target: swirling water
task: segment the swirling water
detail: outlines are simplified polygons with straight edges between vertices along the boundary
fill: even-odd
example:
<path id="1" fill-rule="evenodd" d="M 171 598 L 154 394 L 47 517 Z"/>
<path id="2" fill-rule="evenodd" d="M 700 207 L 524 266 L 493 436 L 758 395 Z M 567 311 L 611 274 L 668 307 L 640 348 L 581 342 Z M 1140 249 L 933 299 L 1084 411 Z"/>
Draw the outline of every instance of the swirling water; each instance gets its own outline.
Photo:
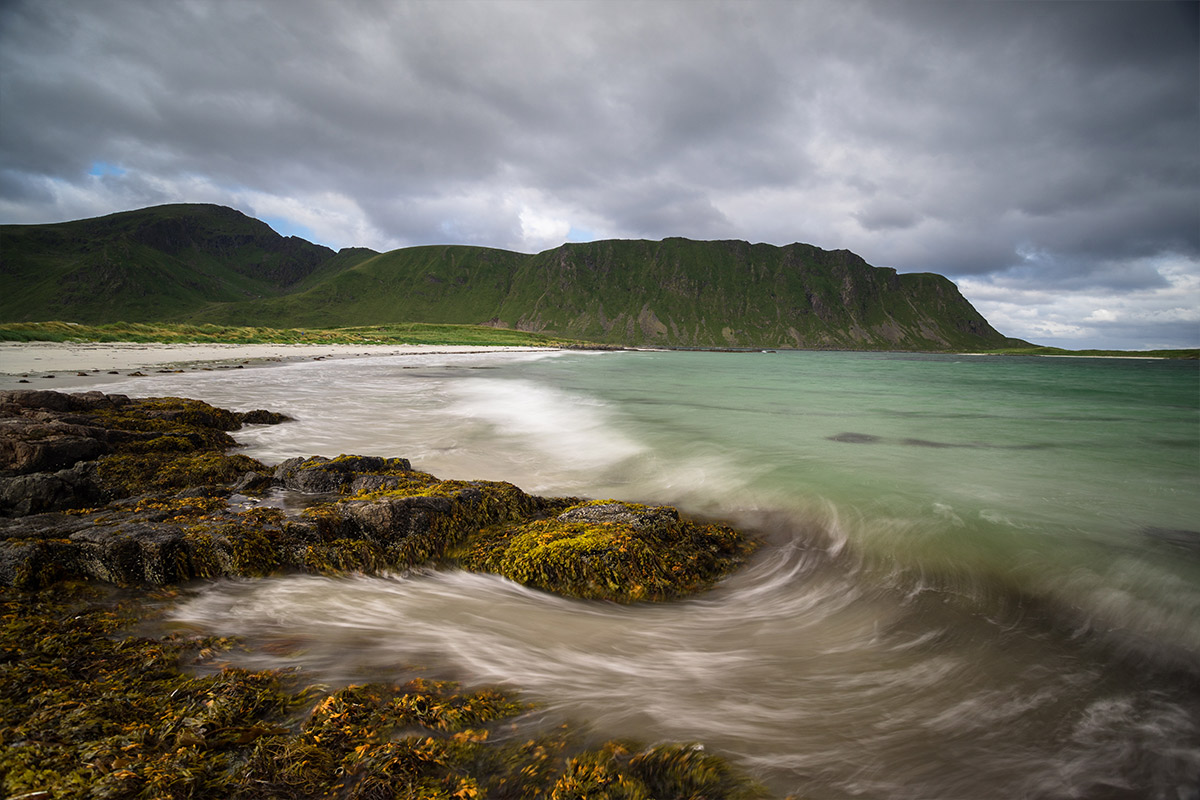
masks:
<path id="1" fill-rule="evenodd" d="M 751 565 L 706 595 L 673 605 L 625 607 L 563 600 L 484 575 L 419 571 L 388 577 L 291 577 L 202 587 L 173 613 L 178 625 L 290 644 L 287 656 L 246 655 L 259 666 L 301 665 L 326 682 L 403 677 L 410 668 L 519 689 L 553 714 L 584 722 L 596 736 L 696 741 L 735 760 L 779 792 L 817 798 L 1196 798 L 1200 776 L 1200 379 L 1196 364 L 1158 361 L 829 353 L 696 353 L 630 352 L 385 357 L 302 363 L 264 369 L 156 376 L 105 390 L 192 396 L 227 407 L 283 410 L 298 421 L 236 433 L 248 453 L 271 463 L 293 455 L 354 453 L 403 456 L 440 477 L 506 479 L 529 491 L 671 503 L 693 513 L 721 517 L 756 532 L 768 542 Z"/>

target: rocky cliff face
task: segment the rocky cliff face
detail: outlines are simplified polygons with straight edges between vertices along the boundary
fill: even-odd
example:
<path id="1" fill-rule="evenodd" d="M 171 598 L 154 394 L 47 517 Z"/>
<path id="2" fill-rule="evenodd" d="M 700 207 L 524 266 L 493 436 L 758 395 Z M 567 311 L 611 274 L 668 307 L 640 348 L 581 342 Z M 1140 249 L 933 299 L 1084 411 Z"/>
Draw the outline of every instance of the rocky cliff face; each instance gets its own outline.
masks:
<path id="1" fill-rule="evenodd" d="M 515 326 L 614 343 L 706 347 L 765 347 L 940 350 L 1001 344 L 1005 338 L 993 329 L 946 278 L 935 275 L 898 275 L 895 270 L 872 267 L 850 251 L 825 251 L 803 243 L 780 247 L 735 241 L 707 242 L 673 239 L 658 242 L 602 242 L 568 245 L 532 258 L 524 280 L 546 288 L 530 310 L 518 301 L 507 311 Z"/>
<path id="2" fill-rule="evenodd" d="M 425 246 L 380 253 L 359 249 L 334 252 L 294 237 L 283 238 L 261 222 L 216 206 L 166 206 L 59 225 L 1 227 L 0 270 L 9 292 L 0 301 L 0 321 L 177 321 L 284 327 L 328 327 L 416 322 L 474 324 L 541 332 L 606 344 L 702 347 L 946 350 L 995 348 L 1007 343 L 945 277 L 932 274 L 903 274 L 870 265 L 848 250 L 827 251 L 804 243 L 782 247 L 738 241 L 618 240 L 568 244 L 534 255 L 468 246 Z"/>

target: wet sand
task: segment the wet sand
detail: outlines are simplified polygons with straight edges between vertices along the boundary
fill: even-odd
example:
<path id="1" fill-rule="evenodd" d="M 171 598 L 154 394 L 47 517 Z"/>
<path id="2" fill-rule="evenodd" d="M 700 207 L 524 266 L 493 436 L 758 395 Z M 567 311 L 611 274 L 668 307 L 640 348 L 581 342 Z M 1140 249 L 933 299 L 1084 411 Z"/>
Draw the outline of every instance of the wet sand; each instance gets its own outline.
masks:
<path id="1" fill-rule="evenodd" d="M 0 389 L 63 389 L 127 377 L 135 373 L 150 374 L 164 372 L 262 367 L 291 361 L 390 355 L 491 352 L 518 352 L 543 348 L 420 345 L 302 344 L 233 344 L 79 343 L 34 342 L 30 343 L 0 343 Z"/>

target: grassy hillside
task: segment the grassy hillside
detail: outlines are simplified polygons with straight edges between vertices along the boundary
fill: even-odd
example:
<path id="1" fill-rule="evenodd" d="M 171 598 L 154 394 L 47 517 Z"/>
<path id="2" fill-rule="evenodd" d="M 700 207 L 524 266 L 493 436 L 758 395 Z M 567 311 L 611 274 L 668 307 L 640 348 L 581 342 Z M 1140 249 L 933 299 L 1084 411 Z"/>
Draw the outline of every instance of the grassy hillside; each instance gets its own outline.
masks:
<path id="1" fill-rule="evenodd" d="M 62 319 L 92 323 L 173 319 L 214 302 L 234 302 L 282 294 L 336 258 L 334 251 L 295 237 L 281 237 L 264 223 L 227 208 L 208 205 L 169 205 L 86 220 L 48 225 L 0 225 L 0 277 L 7 289 L 0 298 L 0 319 L 7 321 Z M 366 251 L 350 255 L 350 260 L 368 255 Z"/>
<path id="2" fill-rule="evenodd" d="M 0 323 L 0 341 L 11 342 L 49 341 L 54 342 L 226 343 L 237 344 L 274 343 L 302 344 L 360 344 L 391 345 L 404 344 L 543 347 L 577 347 L 584 345 L 580 342 L 521 331 L 496 329 L 483 326 L 447 325 L 414 323 L 382 326 L 364 326 L 330 329 L 284 329 L 212 325 L 116 323 L 100 326 L 89 326 L 76 323 L 46 322 L 42 323 Z"/>
<path id="3" fill-rule="evenodd" d="M 780 247 L 736 241 L 606 241 L 565 245 L 534 255 L 468 246 L 424 246 L 379 253 L 359 248 L 335 252 L 294 237 L 281 237 L 264 224 L 230 209 L 198 205 L 165 206 L 58 225 L 1 226 L 0 276 L 9 290 L 0 304 L 0 321 L 14 322 L 56 319 L 97 325 L 119 321 L 209 324 L 287 329 L 428 323 L 490 326 L 610 344 L 667 346 L 941 350 L 988 349 L 1022 344 L 997 333 L 945 277 L 931 274 L 898 275 L 894 270 L 874 268 L 852 253 L 799 244 Z"/>
<path id="4" fill-rule="evenodd" d="M 1009 342 L 972 308 L 949 280 L 933 274 L 899 275 L 893 270 L 873 268 L 847 251 L 828 252 L 808 245 L 777 246 L 670 239 L 663 241 L 609 241 L 567 245 L 531 256 L 484 248 L 460 246 L 414 247 L 372 256 L 300 292 L 265 300 L 206 307 L 191 318 L 234 324 L 311 325 L 336 326 L 357 323 L 388 324 L 404 320 L 495 325 L 611 344 L 710 347 L 767 347 L 942 350 L 1001 346 Z"/>

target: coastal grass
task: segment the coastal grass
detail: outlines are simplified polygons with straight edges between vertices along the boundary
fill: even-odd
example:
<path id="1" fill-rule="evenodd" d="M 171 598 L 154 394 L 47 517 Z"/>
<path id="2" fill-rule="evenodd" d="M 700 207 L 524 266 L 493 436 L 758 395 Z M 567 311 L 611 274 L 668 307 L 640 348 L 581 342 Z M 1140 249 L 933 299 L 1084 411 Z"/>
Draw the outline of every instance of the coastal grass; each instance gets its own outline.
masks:
<path id="1" fill-rule="evenodd" d="M 330 328 L 272 328 L 268 327 L 173 323 L 132 323 L 122 322 L 100 325 L 86 325 L 70 322 L 51 321 L 47 322 L 21 322 L 0 324 L 0 342 L 87 342 L 110 343 L 126 342 L 143 343 L 316 344 L 562 347 L 587 347 L 587 342 L 515 330 L 472 325 L 411 323 Z"/>
<path id="2" fill-rule="evenodd" d="M 600 348 L 612 346 L 562 337 L 517 330 L 474 325 L 425 323 L 420 322 L 325 328 L 281 328 L 208 324 L 119 322 L 101 325 L 85 325 L 71 321 L 0 323 L 0 342 L 179 343 L 250 344 L 331 344 L 537 347 Z M 1200 348 L 1145 350 L 1072 350 L 1024 343 L 1020 346 L 984 349 L 976 352 L 999 355 L 1098 357 L 1133 357 L 1190 360 L 1200 360 Z"/>

